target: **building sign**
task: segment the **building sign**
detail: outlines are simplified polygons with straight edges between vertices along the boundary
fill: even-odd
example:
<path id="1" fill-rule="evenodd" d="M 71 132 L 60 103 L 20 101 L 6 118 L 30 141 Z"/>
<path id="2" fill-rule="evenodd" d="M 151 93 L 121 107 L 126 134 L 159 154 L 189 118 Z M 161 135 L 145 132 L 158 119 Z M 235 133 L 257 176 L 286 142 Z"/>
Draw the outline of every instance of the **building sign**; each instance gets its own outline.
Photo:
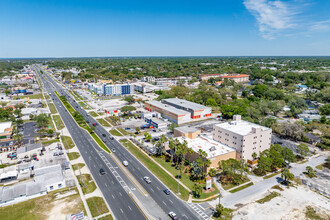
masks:
<path id="1" fill-rule="evenodd" d="M 80 220 L 84 219 L 84 212 L 83 211 L 75 214 L 72 214 L 70 218 L 68 219 L 68 216 L 67 219 L 68 220 L 70 219 L 73 220 Z"/>
<path id="2" fill-rule="evenodd" d="M 213 178 L 209 177 L 207 178 L 206 179 L 206 189 L 210 189 L 212 186 L 212 179 Z"/>

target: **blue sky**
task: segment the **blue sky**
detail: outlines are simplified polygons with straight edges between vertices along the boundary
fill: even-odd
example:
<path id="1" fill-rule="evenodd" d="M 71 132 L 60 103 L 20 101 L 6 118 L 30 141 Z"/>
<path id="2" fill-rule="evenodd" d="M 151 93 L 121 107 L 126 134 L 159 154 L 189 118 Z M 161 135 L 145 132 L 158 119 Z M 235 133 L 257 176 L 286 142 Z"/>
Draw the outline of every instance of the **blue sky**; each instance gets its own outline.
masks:
<path id="1" fill-rule="evenodd" d="M 65 0 L 20 0 L 0 0 L 0 58 L 29 57 L 80 57 L 103 56 L 259 56 L 268 55 L 273 56 L 290 55 L 330 55 L 330 0 L 221 0 L 209 1 L 181 0 L 137 1 Z"/>

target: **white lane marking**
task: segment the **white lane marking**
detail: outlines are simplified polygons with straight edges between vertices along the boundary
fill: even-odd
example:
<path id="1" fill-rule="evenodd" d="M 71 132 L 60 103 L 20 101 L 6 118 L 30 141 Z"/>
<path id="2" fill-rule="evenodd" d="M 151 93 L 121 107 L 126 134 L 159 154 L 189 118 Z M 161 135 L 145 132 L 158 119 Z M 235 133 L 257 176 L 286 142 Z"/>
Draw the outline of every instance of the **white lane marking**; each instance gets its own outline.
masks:
<path id="1" fill-rule="evenodd" d="M 131 207 L 129 205 L 128 208 L 132 211 Z"/>
<path id="2" fill-rule="evenodd" d="M 155 191 L 151 188 L 150 188 L 153 193 Z"/>
<path id="3" fill-rule="evenodd" d="M 120 207 L 120 209 L 123 214 L 123 211 Z"/>
<path id="4" fill-rule="evenodd" d="M 105 182 L 105 186 L 108 187 L 106 183 Z"/>
<path id="5" fill-rule="evenodd" d="M 120 196 L 122 196 L 122 195 L 119 191 Z"/>
<path id="6" fill-rule="evenodd" d="M 162 201 L 165 206 L 167 204 L 163 201 Z"/>
<path id="7" fill-rule="evenodd" d="M 156 187 L 159 191 L 160 190 L 158 186 Z"/>
<path id="8" fill-rule="evenodd" d="M 169 200 L 173 205 L 173 203 L 169 198 Z"/>
<path id="9" fill-rule="evenodd" d="M 112 194 L 113 199 L 115 199 L 115 198 Z"/>

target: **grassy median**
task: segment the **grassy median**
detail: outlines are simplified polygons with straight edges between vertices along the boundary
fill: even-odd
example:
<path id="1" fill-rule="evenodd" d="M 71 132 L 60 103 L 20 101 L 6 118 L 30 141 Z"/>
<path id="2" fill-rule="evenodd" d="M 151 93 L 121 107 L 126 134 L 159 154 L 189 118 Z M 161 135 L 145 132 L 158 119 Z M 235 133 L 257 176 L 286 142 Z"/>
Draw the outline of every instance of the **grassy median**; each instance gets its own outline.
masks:
<path id="1" fill-rule="evenodd" d="M 141 162 L 169 188 L 173 193 L 177 193 L 178 191 L 178 182 L 174 179 L 171 176 L 155 163 L 146 155 L 139 149 L 134 145 L 126 139 L 119 141 Z M 189 197 L 189 191 L 180 184 L 179 187 L 179 192 L 182 193 L 178 196 L 182 199 L 187 201 Z"/>

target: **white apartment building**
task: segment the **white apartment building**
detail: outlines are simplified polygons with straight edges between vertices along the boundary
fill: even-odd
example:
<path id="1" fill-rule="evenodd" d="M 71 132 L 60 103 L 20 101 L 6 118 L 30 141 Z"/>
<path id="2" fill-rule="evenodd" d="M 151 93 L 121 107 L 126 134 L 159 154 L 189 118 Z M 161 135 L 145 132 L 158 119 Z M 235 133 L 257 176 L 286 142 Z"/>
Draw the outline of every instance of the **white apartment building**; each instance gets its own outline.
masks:
<path id="1" fill-rule="evenodd" d="M 241 115 L 234 115 L 232 121 L 220 124 L 214 125 L 213 130 L 213 139 L 223 144 L 236 149 L 237 155 L 237 159 L 252 160 L 252 155 L 254 152 L 258 154 L 266 149 L 270 148 L 271 143 L 271 139 L 272 129 L 256 124 L 241 120 Z"/>

